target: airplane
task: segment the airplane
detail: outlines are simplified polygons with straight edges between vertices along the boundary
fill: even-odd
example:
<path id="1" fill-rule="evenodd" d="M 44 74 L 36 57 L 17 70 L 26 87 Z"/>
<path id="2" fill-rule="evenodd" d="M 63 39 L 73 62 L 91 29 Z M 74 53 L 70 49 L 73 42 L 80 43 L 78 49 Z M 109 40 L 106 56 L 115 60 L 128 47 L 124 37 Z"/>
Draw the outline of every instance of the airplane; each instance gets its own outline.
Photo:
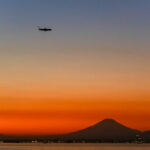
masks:
<path id="1" fill-rule="evenodd" d="M 38 27 L 38 30 L 41 31 L 47 32 L 48 31 L 52 31 L 52 29 L 50 28 L 43 27 L 45 28 Z"/>

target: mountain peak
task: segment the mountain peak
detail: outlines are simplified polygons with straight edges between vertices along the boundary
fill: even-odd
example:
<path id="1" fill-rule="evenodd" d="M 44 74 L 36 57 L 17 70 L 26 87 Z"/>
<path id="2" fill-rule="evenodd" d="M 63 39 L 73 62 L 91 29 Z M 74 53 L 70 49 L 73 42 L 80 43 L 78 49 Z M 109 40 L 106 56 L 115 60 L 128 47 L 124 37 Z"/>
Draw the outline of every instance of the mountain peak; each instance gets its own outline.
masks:
<path id="1" fill-rule="evenodd" d="M 112 126 L 119 126 L 117 125 L 121 126 L 119 125 L 123 126 L 121 124 L 113 119 L 109 118 L 107 118 L 101 121 L 94 125 L 96 125 L 100 126 L 98 125 L 102 126 L 101 125 L 105 126 L 109 126 L 107 127 Z"/>
<path id="2" fill-rule="evenodd" d="M 108 118 L 105 119 L 100 122 L 103 123 L 101 122 L 111 123 L 114 122 L 112 123 L 117 123 L 114 119 Z"/>

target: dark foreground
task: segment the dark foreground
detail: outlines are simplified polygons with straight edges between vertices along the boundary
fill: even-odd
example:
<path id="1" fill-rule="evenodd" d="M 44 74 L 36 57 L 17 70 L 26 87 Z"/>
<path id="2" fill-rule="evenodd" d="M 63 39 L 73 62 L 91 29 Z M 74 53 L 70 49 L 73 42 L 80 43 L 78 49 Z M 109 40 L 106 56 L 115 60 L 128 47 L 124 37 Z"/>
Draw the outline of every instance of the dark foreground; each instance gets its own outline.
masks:
<path id="1" fill-rule="evenodd" d="M 0 143 L 0 150 L 150 150 L 150 144 L 130 144 L 126 143 L 122 144 L 114 144 L 96 143 L 63 143 L 50 143 L 46 144 L 38 143 L 17 143 L 19 144 L 11 143 Z"/>

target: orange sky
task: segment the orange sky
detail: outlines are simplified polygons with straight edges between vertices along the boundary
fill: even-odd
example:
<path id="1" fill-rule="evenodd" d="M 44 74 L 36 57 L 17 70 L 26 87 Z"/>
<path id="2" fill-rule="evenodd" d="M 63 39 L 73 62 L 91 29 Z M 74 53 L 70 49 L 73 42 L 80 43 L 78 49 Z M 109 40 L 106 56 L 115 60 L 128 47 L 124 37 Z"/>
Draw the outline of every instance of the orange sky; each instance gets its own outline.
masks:
<path id="1" fill-rule="evenodd" d="M 109 76 L 107 72 L 92 74 L 85 74 L 84 72 L 75 74 L 71 71 L 69 75 L 65 72 L 62 72 L 66 75 L 44 78 L 38 78 L 44 74 L 37 74 L 35 78 L 31 76 L 29 77 L 25 75 L 30 73 L 28 72 L 23 74 L 17 73 L 15 77 L 12 73 L 9 77 L 3 77 L 8 80 L 1 81 L 0 90 L 0 133 L 7 134 L 55 134 L 66 133 L 85 128 L 98 122 L 105 118 L 112 118 L 129 127 L 144 131 L 150 129 L 150 122 L 149 118 L 150 114 L 149 105 L 150 107 L 149 81 L 146 74 L 133 72 L 128 71 L 128 74 L 122 73 L 124 71 L 115 70 L 115 72 L 111 70 Z"/>
<path id="2" fill-rule="evenodd" d="M 149 106 L 150 106 L 150 102 L 145 100 L 139 101 L 141 100 L 132 101 L 126 100 L 128 101 L 108 100 L 66 100 L 52 100 L 48 99 L 46 100 L 22 99 L 22 98 L 14 100 L 9 98 L 10 99 L 3 98 L 3 101 L 1 101 L 0 112 L 0 131 L 5 134 L 53 134 L 66 133 L 78 130 L 92 125 L 105 118 L 113 118 L 122 123 L 130 127 L 144 131 L 149 129 L 150 125 L 150 120 L 148 119 L 150 115 Z"/>

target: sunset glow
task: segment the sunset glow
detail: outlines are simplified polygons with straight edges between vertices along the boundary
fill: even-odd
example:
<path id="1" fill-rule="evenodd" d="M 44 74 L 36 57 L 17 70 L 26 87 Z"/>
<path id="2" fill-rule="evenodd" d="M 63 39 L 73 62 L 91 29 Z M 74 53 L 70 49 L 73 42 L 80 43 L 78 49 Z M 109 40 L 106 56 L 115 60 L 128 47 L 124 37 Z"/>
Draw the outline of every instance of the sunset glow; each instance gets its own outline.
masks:
<path id="1" fill-rule="evenodd" d="M 45 0 L 44 4 L 42 0 L 28 0 L 20 1 L 2 0 L 0 3 L 0 16 L 1 20 L 0 33 L 0 97 L 0 133 L 5 134 L 30 134 L 28 135 L 58 134 L 67 133 L 79 130 L 95 124 L 100 121 L 106 118 L 112 118 L 125 125 L 131 128 L 143 131 L 150 130 L 150 47 L 150 1 L 145 0 L 143 1 L 135 0 L 121 2 L 117 0 L 114 3 L 110 0 L 82 0 L 84 1 L 76 0 L 72 1 L 66 0 Z M 42 33 L 36 30 L 36 26 L 42 23 L 51 27 L 53 31 L 49 33 Z"/>

